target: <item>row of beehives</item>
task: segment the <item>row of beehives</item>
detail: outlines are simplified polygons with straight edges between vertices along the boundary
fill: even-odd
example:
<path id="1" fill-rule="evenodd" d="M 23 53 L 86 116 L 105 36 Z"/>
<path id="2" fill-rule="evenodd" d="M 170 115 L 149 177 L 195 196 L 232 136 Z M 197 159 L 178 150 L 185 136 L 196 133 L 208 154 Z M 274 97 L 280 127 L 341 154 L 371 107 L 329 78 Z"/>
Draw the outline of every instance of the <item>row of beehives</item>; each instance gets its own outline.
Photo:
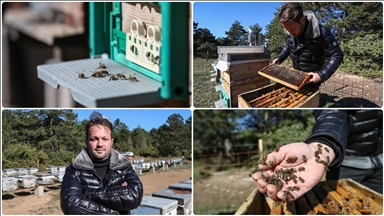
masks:
<path id="1" fill-rule="evenodd" d="M 8 177 L 2 178 L 2 191 L 7 192 L 15 191 L 19 188 L 33 188 L 37 186 L 35 185 L 51 185 L 55 183 L 56 182 L 62 182 L 63 176 L 64 176 L 64 172 L 54 172 L 56 173 L 47 174 L 47 173 L 43 174 L 27 175 L 22 175 L 14 177 Z"/>
<path id="2" fill-rule="evenodd" d="M 37 185 L 50 185 L 56 182 L 61 182 L 63 178 L 65 172 L 66 166 L 50 166 L 46 169 L 48 173 L 38 173 L 39 169 L 35 167 L 24 168 L 8 169 L 4 169 L 2 172 L 2 191 L 8 192 L 17 190 L 19 188 L 33 188 Z"/>
<path id="3" fill-rule="evenodd" d="M 182 158 L 171 158 L 173 159 L 165 160 L 156 160 L 148 162 L 144 162 L 144 161 L 136 163 L 133 162 L 133 166 L 135 170 L 149 171 L 151 169 L 156 169 L 166 166 L 164 165 L 170 166 L 174 164 L 178 164 L 182 163 Z"/>
<path id="4" fill-rule="evenodd" d="M 188 215 L 192 214 L 192 180 L 186 180 L 184 181 L 170 185 L 166 188 L 160 190 L 153 193 L 152 196 L 144 196 L 140 205 L 137 209 L 133 209 L 131 212 L 132 215 Z"/>
<path id="5" fill-rule="evenodd" d="M 28 168 L 23 168 L 7 169 L 3 169 L 2 172 L 2 177 L 13 177 L 25 175 L 34 175 L 38 173 L 39 171 L 39 169 L 35 167 L 30 167 Z M 66 166 L 48 166 L 50 167 L 46 168 L 47 172 L 50 173 L 56 173 L 65 172 Z"/>

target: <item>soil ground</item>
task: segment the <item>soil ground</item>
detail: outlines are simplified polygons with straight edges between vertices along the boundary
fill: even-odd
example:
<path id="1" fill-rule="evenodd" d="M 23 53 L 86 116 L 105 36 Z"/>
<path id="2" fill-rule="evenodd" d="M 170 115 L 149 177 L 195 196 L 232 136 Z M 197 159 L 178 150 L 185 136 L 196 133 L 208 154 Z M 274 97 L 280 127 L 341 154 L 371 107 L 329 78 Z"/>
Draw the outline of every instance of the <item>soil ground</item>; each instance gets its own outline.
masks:
<path id="1" fill-rule="evenodd" d="M 354 75 L 350 75 L 338 70 L 333 75 L 333 76 L 320 86 L 320 107 L 361 107 L 359 108 L 368 107 L 383 107 L 383 79 L 370 79 L 359 76 Z"/>
<path id="2" fill-rule="evenodd" d="M 193 199 L 194 213 L 197 215 L 211 215 L 209 214 L 218 215 L 233 215 L 250 194 L 256 188 L 256 183 L 253 179 L 249 177 L 249 171 L 231 170 L 232 171 L 212 172 L 209 177 L 199 181 L 194 182 L 193 189 Z"/>
<path id="3" fill-rule="evenodd" d="M 6 193 L 2 193 L 2 214 L 9 215 L 63 215 L 60 206 L 60 184 L 52 186 L 46 187 L 46 191 L 43 196 L 37 196 L 33 195 L 33 189 L 32 193 L 28 192 L 20 192 L 11 195 Z M 168 188 L 169 185 L 181 182 L 182 181 L 191 179 L 192 174 L 191 169 L 191 165 L 183 163 L 183 167 L 171 167 L 165 171 L 160 171 L 152 172 L 152 170 L 139 176 L 144 186 L 144 196 L 151 196 L 152 193 L 164 188 Z M 189 168 L 182 168 L 187 167 Z"/>

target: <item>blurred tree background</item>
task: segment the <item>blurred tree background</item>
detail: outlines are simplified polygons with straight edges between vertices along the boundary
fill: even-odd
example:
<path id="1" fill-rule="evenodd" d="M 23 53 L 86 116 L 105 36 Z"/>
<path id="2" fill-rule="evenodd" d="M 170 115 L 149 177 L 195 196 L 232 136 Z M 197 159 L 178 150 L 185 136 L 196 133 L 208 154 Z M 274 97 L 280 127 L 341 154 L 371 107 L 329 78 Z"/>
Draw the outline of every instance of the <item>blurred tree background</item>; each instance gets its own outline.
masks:
<path id="1" fill-rule="evenodd" d="M 239 165 L 245 166 L 249 160 L 248 154 L 243 154 L 237 157 L 234 155 L 246 152 L 258 152 L 258 139 L 263 140 L 263 152 L 265 156 L 274 149 L 277 143 L 286 144 L 294 142 L 302 142 L 311 132 L 312 126 L 315 122 L 312 110 L 275 110 L 271 109 L 267 110 L 194 110 L 193 139 L 194 163 L 195 178 L 204 178 L 208 172 L 220 171 L 229 166 L 220 165 L 225 159 L 225 163 L 232 163 L 234 168 L 246 168 L 248 167 L 235 167 Z M 229 141 L 231 143 L 229 146 L 225 143 Z M 204 155 L 210 155 L 205 158 Z"/>
<path id="2" fill-rule="evenodd" d="M 27 167 L 34 166 L 44 170 L 48 166 L 57 166 L 69 164 L 78 155 L 82 148 L 86 147 L 85 140 L 85 127 L 87 120 L 78 121 L 77 114 L 70 110 L 3 110 L 2 115 L 2 168 L 8 168 Z M 117 118 L 113 123 L 114 129 L 114 141 L 113 148 L 120 152 L 127 151 L 131 151 L 139 156 L 162 157 L 180 156 L 191 153 L 191 117 L 185 120 L 180 114 L 171 114 L 165 123 L 158 128 L 152 128 L 149 132 L 139 126 L 136 128 L 131 129 Z"/>

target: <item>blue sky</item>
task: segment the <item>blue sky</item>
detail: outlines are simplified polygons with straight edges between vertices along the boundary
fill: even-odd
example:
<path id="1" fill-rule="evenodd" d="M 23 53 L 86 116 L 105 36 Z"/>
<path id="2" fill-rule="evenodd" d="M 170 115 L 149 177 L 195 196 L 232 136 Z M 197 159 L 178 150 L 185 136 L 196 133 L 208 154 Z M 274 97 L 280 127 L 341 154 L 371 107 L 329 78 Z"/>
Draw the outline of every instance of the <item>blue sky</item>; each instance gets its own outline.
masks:
<path id="1" fill-rule="evenodd" d="M 221 37 L 226 37 L 225 31 L 228 31 L 233 23 L 238 20 L 243 27 L 247 30 L 246 26 L 247 27 L 258 23 L 263 29 L 262 33 L 266 33 L 266 26 L 274 19 L 274 14 L 280 6 L 282 2 L 195 2 L 193 5 L 193 21 L 198 23 L 198 28 L 207 28 L 216 38 Z"/>
<path id="2" fill-rule="evenodd" d="M 81 121 L 88 118 L 93 111 L 98 111 L 103 115 L 107 117 L 113 122 L 118 118 L 128 126 L 130 130 L 137 128 L 138 124 L 142 128 L 149 132 L 153 128 L 157 128 L 162 125 L 165 124 L 169 116 L 173 114 L 180 114 L 184 119 L 184 120 L 188 119 L 191 115 L 191 110 L 187 109 L 142 109 L 138 110 L 134 109 L 127 109 L 123 110 L 119 109 L 106 109 L 88 110 L 90 109 L 83 110 L 77 109 L 73 109 L 73 112 L 78 114 L 78 120 Z"/>

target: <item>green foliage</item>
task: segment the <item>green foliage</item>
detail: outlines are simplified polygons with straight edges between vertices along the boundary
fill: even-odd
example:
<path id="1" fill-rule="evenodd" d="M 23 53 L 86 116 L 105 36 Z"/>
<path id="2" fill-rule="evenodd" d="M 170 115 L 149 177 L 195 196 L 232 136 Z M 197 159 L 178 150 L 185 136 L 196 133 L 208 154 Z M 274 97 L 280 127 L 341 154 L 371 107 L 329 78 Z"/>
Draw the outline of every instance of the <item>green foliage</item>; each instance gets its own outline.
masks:
<path id="1" fill-rule="evenodd" d="M 304 10 L 310 10 L 315 13 L 321 24 L 331 29 L 331 32 L 334 34 L 344 53 L 344 61 L 341 66 L 345 72 L 362 76 L 375 78 L 382 77 L 382 52 L 383 48 L 382 44 L 383 30 L 383 4 L 380 2 L 300 2 Z M 267 46 L 273 60 L 280 53 L 285 43 L 285 36 L 282 27 L 277 18 L 275 12 L 275 17 L 267 27 L 267 35 L 268 41 Z"/>
<path id="2" fill-rule="evenodd" d="M 197 25 L 193 36 L 194 39 L 193 44 L 194 56 L 203 57 L 207 58 L 207 52 L 208 50 L 210 56 L 213 57 L 217 57 L 216 44 L 217 42 L 215 38 L 209 30 L 205 28 L 197 28 Z"/>
<path id="3" fill-rule="evenodd" d="M 266 26 L 267 31 L 266 35 L 267 39 L 267 49 L 271 54 L 271 59 L 275 59 L 282 50 L 286 42 L 286 36 L 277 16 L 276 12 L 274 18 L 271 22 L 271 23 Z"/>
<path id="4" fill-rule="evenodd" d="M 235 134 L 236 128 L 238 124 L 236 120 L 244 115 L 244 110 L 194 110 L 194 122 L 193 127 L 194 135 L 194 152 L 199 154 L 200 153 L 217 153 L 224 148 L 224 140 L 227 139 L 233 140 Z"/>
<path id="5" fill-rule="evenodd" d="M 382 52 L 383 52 L 382 35 L 378 34 L 369 34 L 357 37 L 353 39 L 348 42 L 341 45 L 341 47 L 345 54 L 343 67 L 342 67 L 345 72 L 366 77 L 377 78 L 382 78 L 383 59 Z"/>
<path id="6" fill-rule="evenodd" d="M 196 49 L 196 56 L 204 57 L 208 59 L 208 58 L 213 57 L 217 58 L 217 48 L 215 44 L 214 43 L 206 42 L 202 44 Z"/>
<path id="7" fill-rule="evenodd" d="M 10 168 L 35 166 L 43 170 L 49 166 L 57 166 L 69 164 L 79 153 L 85 146 L 85 131 L 86 119 L 78 123 L 76 114 L 71 110 L 4 110 L 2 117 L 2 162 L 3 168 Z M 114 148 L 121 152 L 126 151 L 132 151 L 137 155 L 142 155 L 155 157 L 164 156 L 181 156 L 183 152 L 191 152 L 191 117 L 186 121 L 178 114 L 170 115 L 167 121 L 167 130 L 163 133 L 162 131 L 155 128 L 148 132 L 139 126 L 131 131 L 126 124 L 117 119 L 114 122 Z M 168 145 L 172 145 L 172 151 L 162 152 L 159 150 Z"/>
<path id="8" fill-rule="evenodd" d="M 189 154 L 191 151 L 191 135 L 190 124 L 184 124 L 184 118 L 179 114 L 174 114 L 169 116 L 165 124 L 159 127 L 158 132 L 162 136 L 158 136 L 159 140 L 162 144 L 160 148 L 158 148 L 160 155 L 168 156 L 173 155 L 181 156 L 186 153 Z"/>
<path id="9" fill-rule="evenodd" d="M 227 30 L 225 33 L 227 36 L 227 37 L 231 42 L 230 44 L 231 46 L 246 45 L 247 38 L 246 37 L 246 33 L 247 33 L 244 28 L 239 21 L 235 20 L 235 21 L 230 28 L 228 32 Z"/>
<path id="10" fill-rule="evenodd" d="M 44 152 L 33 147 L 24 144 L 18 143 L 20 144 L 14 144 L 10 145 L 6 148 L 3 148 L 2 157 L 2 167 L 5 168 L 30 167 L 31 166 L 37 167 L 39 162 L 40 163 L 44 163 L 49 160 L 48 159 L 48 155 Z"/>
<path id="11" fill-rule="evenodd" d="M 257 150 L 257 145 L 258 139 L 262 139 L 265 144 L 267 150 L 272 150 L 277 142 L 284 144 L 301 141 L 310 134 L 312 126 L 314 123 L 314 118 L 310 110 L 250 110 L 246 111 L 242 110 L 194 110 L 194 154 L 206 154 L 217 153 L 223 150 L 223 140 L 227 138 L 231 139 L 233 144 L 233 151 L 238 152 Z"/>

